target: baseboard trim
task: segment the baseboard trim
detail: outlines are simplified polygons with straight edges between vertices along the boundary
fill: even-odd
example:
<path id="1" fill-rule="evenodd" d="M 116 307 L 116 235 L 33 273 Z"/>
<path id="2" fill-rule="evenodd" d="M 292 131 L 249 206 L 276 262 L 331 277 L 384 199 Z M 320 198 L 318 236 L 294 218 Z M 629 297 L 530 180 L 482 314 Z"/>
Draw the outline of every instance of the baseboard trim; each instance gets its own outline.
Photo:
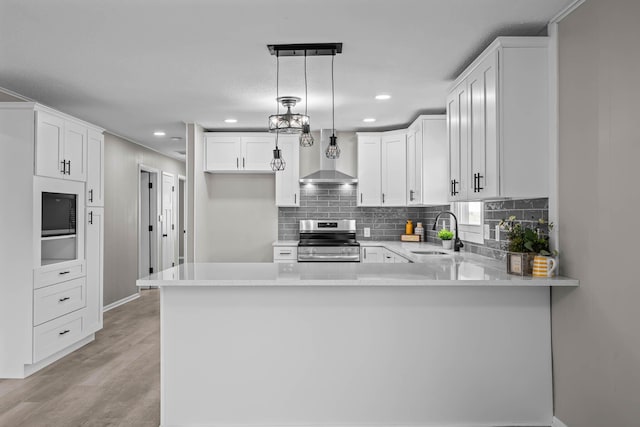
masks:
<path id="1" fill-rule="evenodd" d="M 138 292 L 136 293 L 131 295 L 120 300 L 114 302 L 103 307 L 103 312 L 106 312 L 110 310 L 125 304 L 134 300 L 140 297 L 140 293 Z"/>
<path id="2" fill-rule="evenodd" d="M 553 427 L 568 427 L 567 425 L 562 422 L 562 421 L 555 417 L 553 417 L 552 426 Z"/>
<path id="3" fill-rule="evenodd" d="M 42 369 L 64 357 L 77 350 L 87 344 L 95 340 L 95 334 L 92 334 L 58 352 L 34 364 L 25 365 L 24 370 L 25 378 L 30 376 L 36 372 Z"/>

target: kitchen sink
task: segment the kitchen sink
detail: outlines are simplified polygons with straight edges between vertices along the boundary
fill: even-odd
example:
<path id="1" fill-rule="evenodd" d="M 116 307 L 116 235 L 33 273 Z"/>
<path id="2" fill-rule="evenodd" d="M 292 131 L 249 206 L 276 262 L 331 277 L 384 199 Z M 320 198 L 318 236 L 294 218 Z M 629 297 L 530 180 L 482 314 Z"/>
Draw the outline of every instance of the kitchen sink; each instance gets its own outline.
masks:
<path id="1" fill-rule="evenodd" d="M 448 253 L 446 252 L 431 250 L 415 250 L 410 252 L 420 255 L 448 255 Z"/>

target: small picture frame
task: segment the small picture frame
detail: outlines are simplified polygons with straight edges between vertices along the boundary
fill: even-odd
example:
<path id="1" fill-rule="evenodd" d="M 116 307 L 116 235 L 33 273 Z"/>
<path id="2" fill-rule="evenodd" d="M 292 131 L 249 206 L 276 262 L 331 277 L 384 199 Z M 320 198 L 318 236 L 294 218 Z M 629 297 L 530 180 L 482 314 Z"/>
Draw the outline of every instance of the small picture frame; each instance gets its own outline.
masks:
<path id="1" fill-rule="evenodd" d="M 516 275 L 525 276 L 532 276 L 533 262 L 536 253 L 522 253 L 508 252 L 507 257 L 507 273 Z"/>

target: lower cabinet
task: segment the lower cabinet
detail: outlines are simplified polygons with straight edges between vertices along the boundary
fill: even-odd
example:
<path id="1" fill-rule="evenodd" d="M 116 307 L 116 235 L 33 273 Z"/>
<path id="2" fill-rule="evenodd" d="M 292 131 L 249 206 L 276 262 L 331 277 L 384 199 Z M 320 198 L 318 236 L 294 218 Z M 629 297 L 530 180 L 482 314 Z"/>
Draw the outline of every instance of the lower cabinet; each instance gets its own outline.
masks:
<path id="1" fill-rule="evenodd" d="M 297 246 L 275 246 L 273 249 L 273 263 L 288 263 L 297 262 Z"/>
<path id="2" fill-rule="evenodd" d="M 85 320 L 84 317 L 86 310 L 82 309 L 60 317 L 35 327 L 33 333 L 33 358 L 34 362 L 38 362 L 55 353 L 73 344 L 86 336 Z"/>
<path id="3" fill-rule="evenodd" d="M 104 227 L 104 208 L 97 208 L 89 207 L 87 210 L 87 215 L 85 231 L 86 235 L 86 271 L 87 291 L 86 296 L 87 300 L 86 329 L 87 333 L 93 333 L 102 328 L 103 324 L 103 269 Z"/>
<path id="4" fill-rule="evenodd" d="M 361 262 L 368 263 L 409 263 L 410 261 L 406 258 L 391 251 L 383 247 L 379 246 L 368 246 L 361 248 Z"/>

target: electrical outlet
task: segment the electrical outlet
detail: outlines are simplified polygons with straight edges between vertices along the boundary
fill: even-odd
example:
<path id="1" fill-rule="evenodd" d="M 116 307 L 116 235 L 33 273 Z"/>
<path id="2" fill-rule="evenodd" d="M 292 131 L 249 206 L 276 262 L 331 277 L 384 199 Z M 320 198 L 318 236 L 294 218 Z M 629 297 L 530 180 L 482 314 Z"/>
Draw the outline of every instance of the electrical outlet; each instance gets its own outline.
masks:
<path id="1" fill-rule="evenodd" d="M 489 224 L 485 224 L 484 223 L 483 228 L 484 239 L 490 239 L 490 228 Z"/>
<path id="2" fill-rule="evenodd" d="M 500 227 L 501 226 L 497 225 L 495 227 L 495 239 L 496 241 L 500 241 Z"/>
<path id="3" fill-rule="evenodd" d="M 364 237 L 371 237 L 370 229 L 369 227 L 365 227 L 364 230 Z"/>

